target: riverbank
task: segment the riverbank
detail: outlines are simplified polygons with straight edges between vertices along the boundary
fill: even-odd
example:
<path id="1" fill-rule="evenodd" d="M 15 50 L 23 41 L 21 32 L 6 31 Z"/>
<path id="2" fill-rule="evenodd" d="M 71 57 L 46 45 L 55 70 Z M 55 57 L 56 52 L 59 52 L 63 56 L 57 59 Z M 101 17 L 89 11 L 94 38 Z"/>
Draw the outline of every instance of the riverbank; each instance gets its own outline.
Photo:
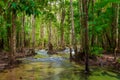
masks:
<path id="1" fill-rule="evenodd" d="M 19 58 L 23 58 L 35 55 L 35 51 L 32 49 L 24 49 L 24 51 L 17 51 L 15 56 L 16 60 L 17 61 L 13 64 L 15 65 L 9 65 L 9 60 L 8 55 L 9 57 L 9 52 L 3 51 L 0 52 L 0 71 L 4 71 L 3 70 L 12 68 L 16 67 L 21 63 L 22 63 L 21 59 L 20 61 Z"/>
<path id="2" fill-rule="evenodd" d="M 17 67 L 10 69 L 4 70 L 4 71 L 0 73 L 0 80 L 9 80 L 7 79 L 12 80 L 107 80 L 105 79 L 110 80 L 120 80 L 120 74 L 110 71 L 102 67 L 103 68 L 99 67 L 95 66 L 96 67 L 90 66 L 91 73 L 89 75 L 87 74 L 83 74 L 84 66 L 82 65 L 78 65 L 73 62 L 70 62 L 69 59 L 69 54 L 65 54 L 61 53 L 61 54 L 50 55 L 46 54 L 46 51 L 44 50 L 40 50 L 38 54 L 33 57 L 29 57 L 23 58 L 23 63 L 21 64 Z"/>
<path id="3" fill-rule="evenodd" d="M 117 60 L 115 62 L 113 54 L 102 54 L 102 56 L 90 56 L 89 59 L 89 66 L 94 66 L 108 69 L 115 72 L 120 73 L 120 60 L 119 62 L 120 58 L 120 55 L 117 56 Z M 85 57 L 85 56 L 78 59 L 76 59 L 73 57 L 71 61 L 76 62 L 76 64 L 86 65 L 85 64 Z"/>
<path id="4" fill-rule="evenodd" d="M 89 58 L 89 64 L 90 66 L 103 67 L 107 68 L 114 69 L 114 71 L 119 72 L 120 70 L 120 63 L 119 63 L 115 61 L 114 62 L 114 58 L 113 55 L 109 54 L 104 54 L 100 57 L 93 58 Z M 24 49 L 24 51 L 17 51 L 16 56 L 17 61 L 15 65 L 12 65 L 12 66 L 8 64 L 9 60 L 8 61 L 8 56 L 6 56 L 10 53 L 4 51 L 0 52 L 0 71 L 3 71 L 5 69 L 13 68 L 17 66 L 21 63 L 23 62 L 17 59 L 22 58 L 24 58 L 35 55 L 35 52 L 31 49 Z M 65 53 L 68 52 L 69 52 L 69 50 L 65 50 L 64 52 L 63 50 L 63 54 L 61 50 L 61 52 L 58 52 L 58 54 L 54 54 L 59 56 L 62 55 L 62 57 L 68 56 L 67 57 L 69 62 L 69 53 Z M 38 54 L 47 55 L 48 55 L 46 50 L 38 50 Z M 81 60 L 76 63 L 78 64 L 82 64 L 83 66 L 85 62 Z M 42 58 L 41 55 L 40 58 Z M 33 57 L 36 58 L 38 57 Z"/>

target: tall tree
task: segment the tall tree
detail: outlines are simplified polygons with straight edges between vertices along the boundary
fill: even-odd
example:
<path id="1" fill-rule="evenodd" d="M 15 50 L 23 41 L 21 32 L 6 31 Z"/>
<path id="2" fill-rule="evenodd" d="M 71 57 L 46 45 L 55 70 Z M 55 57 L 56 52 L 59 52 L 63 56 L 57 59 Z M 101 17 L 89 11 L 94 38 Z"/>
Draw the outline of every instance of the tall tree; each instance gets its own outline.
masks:
<path id="1" fill-rule="evenodd" d="M 91 44 L 92 48 L 94 45 L 94 41 L 95 37 L 94 32 L 94 24 L 92 24 L 92 35 Z M 92 0 L 92 22 L 94 22 L 94 0 Z"/>
<path id="2" fill-rule="evenodd" d="M 25 45 L 25 41 L 24 43 L 25 39 L 24 41 L 25 35 L 25 13 L 23 11 L 22 18 L 22 29 L 21 33 L 22 31 L 21 36 L 22 40 L 21 40 L 22 52 Z"/>
<path id="3" fill-rule="evenodd" d="M 48 37 L 48 41 L 49 51 L 53 50 L 51 49 L 52 43 L 51 42 L 51 38 L 52 32 L 51 34 L 52 26 L 51 21 L 49 21 L 49 23 L 48 30 L 49 28 Z"/>
<path id="4" fill-rule="evenodd" d="M 84 38 L 82 34 L 83 34 L 83 27 L 82 29 L 83 25 L 82 27 L 83 23 L 83 5 L 82 0 L 78 0 L 79 4 L 78 3 L 79 9 L 79 15 L 80 17 L 79 18 L 80 22 L 79 20 L 81 28 L 80 29 L 81 40 L 80 41 L 81 45 L 80 51 L 83 52 L 81 50 L 83 50 L 84 44 Z"/>
<path id="5" fill-rule="evenodd" d="M 62 0 L 61 3 L 61 21 L 60 26 L 61 24 L 60 28 L 61 26 L 61 45 L 60 46 L 64 48 L 65 44 L 64 46 L 64 27 L 65 15 L 65 4 L 64 0 Z"/>
<path id="6" fill-rule="evenodd" d="M 47 51 L 51 54 L 53 53 L 52 50 L 53 52 L 53 47 L 51 42 L 52 34 L 52 20 L 51 22 L 52 18 L 53 17 L 49 16 L 48 25 L 48 30 L 49 28 L 48 33 L 48 50 L 50 51 Z M 49 10 L 50 14 L 48 15 L 53 15 L 51 14 L 52 6 L 52 2 L 50 1 L 48 5 L 49 5 Z"/>
<path id="7" fill-rule="evenodd" d="M 72 22 L 71 27 L 71 32 L 72 30 L 71 35 L 71 37 L 72 41 L 71 39 L 72 43 L 71 41 L 72 45 L 72 46 L 75 52 L 75 56 L 77 52 L 76 49 L 76 44 L 75 39 L 76 41 L 75 36 L 75 32 L 74 21 L 74 17 L 73 4 L 73 0 L 70 0 L 70 8 L 71 12 L 70 10 L 71 14 L 71 24 Z M 71 55 L 71 54 L 70 53 L 70 55 Z"/>
<path id="8" fill-rule="evenodd" d="M 44 32 L 44 25 L 46 25 L 42 23 L 40 27 L 40 37 L 41 43 L 40 41 L 41 48 L 44 48 L 44 35 L 45 37 Z"/>
<path id="9" fill-rule="evenodd" d="M 73 2 L 74 1 L 70 0 L 70 5 L 71 13 L 71 17 L 72 29 L 72 43 L 73 47 L 75 44 L 75 35 L 74 22 L 74 17 L 73 6 Z"/>
<path id="10" fill-rule="evenodd" d="M 88 8 L 87 3 L 88 5 L 88 0 L 82 0 L 83 4 L 83 8 L 84 18 L 83 22 L 84 20 L 83 24 L 84 28 L 84 40 L 85 38 L 84 44 L 85 58 L 85 72 L 88 73 L 89 71 L 89 42 L 88 29 Z"/>
<path id="11" fill-rule="evenodd" d="M 36 16 L 32 15 L 32 47 L 34 50 L 35 46 L 35 17 Z"/>
<path id="12" fill-rule="evenodd" d="M 11 34 L 11 45 L 10 43 L 11 46 L 10 57 L 9 56 L 10 60 L 10 64 L 13 64 L 15 61 L 16 47 L 16 16 L 17 18 L 16 13 L 16 8 L 14 6 L 12 9 L 12 27 L 11 31 L 12 29 Z M 15 4 L 16 4 L 16 0 L 13 0 L 12 7 L 14 3 Z"/>
<path id="13" fill-rule="evenodd" d="M 119 38 L 119 28 L 118 30 L 119 22 L 119 4 L 117 4 L 116 7 L 116 28 L 115 26 L 116 32 L 116 45 L 114 53 L 115 57 L 114 58 L 116 61 L 118 47 L 120 46 L 118 46 L 119 42 L 118 44 Z"/>

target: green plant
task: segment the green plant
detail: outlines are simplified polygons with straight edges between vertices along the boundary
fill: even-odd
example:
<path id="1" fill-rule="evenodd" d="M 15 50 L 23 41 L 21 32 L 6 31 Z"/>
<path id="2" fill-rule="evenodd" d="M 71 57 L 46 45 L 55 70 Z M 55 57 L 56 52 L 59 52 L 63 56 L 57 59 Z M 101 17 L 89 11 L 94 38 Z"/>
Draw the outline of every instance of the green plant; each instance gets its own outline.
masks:
<path id="1" fill-rule="evenodd" d="M 98 46 L 94 46 L 90 48 L 90 51 L 92 55 L 101 56 L 103 51 L 103 48 Z"/>

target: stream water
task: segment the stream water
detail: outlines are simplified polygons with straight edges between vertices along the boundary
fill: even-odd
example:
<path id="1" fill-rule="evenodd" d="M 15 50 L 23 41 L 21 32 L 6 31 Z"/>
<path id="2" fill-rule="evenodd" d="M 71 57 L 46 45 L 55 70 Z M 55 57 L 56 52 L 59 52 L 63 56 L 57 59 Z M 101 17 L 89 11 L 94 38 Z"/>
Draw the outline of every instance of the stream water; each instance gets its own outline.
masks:
<path id="1" fill-rule="evenodd" d="M 74 63 L 69 62 L 69 58 L 67 57 L 70 56 L 66 53 L 61 53 L 58 55 L 49 55 L 48 56 L 47 51 L 43 50 L 41 50 L 37 52 L 38 54 L 36 56 L 27 58 L 23 58 L 23 63 L 17 67 L 13 69 L 2 71 L 4 72 L 0 72 L 0 80 L 120 80 L 120 74 L 114 73 L 109 71 L 94 67 L 91 68 L 91 74 L 89 75 L 87 75 L 83 73 L 84 67 L 85 66 L 81 66 L 77 65 Z"/>

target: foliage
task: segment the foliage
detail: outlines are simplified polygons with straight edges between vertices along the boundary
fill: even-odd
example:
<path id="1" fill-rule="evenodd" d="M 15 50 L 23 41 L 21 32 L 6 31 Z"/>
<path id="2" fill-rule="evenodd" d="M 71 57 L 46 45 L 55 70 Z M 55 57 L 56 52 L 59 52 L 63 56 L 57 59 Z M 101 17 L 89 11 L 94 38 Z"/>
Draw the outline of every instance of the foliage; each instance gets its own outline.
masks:
<path id="1" fill-rule="evenodd" d="M 9 33 L 8 29 L 10 29 L 11 25 L 11 14 L 12 10 L 15 10 L 17 15 L 16 25 L 17 27 L 17 34 L 21 35 L 19 32 L 22 32 L 22 24 L 23 26 L 22 18 L 24 13 L 25 20 L 24 23 L 25 39 L 27 43 L 27 40 L 31 42 L 32 38 L 32 36 L 28 36 L 32 34 L 32 26 L 31 15 L 34 15 L 35 17 L 35 24 L 36 32 L 35 30 L 36 40 L 36 45 L 39 46 L 38 44 L 40 44 L 43 42 L 48 43 L 48 34 L 49 30 L 48 25 L 49 27 L 49 22 L 51 22 L 52 42 L 53 43 L 58 46 L 60 43 L 60 38 L 62 33 L 61 30 L 61 25 L 62 9 L 66 10 L 65 11 L 65 18 L 63 27 L 64 29 L 64 44 L 66 45 L 70 45 L 71 37 L 71 18 L 70 5 L 70 1 L 68 0 L 24 0 L 14 0 L 14 2 L 11 0 L 1 0 L 0 3 L 0 39 L 4 39 L 4 42 L 7 42 L 7 38 Z M 115 19 L 116 15 L 115 13 L 116 9 L 115 5 L 119 3 L 120 3 L 120 0 L 94 0 L 94 7 L 92 4 L 92 0 L 89 3 L 88 15 L 88 19 L 89 37 L 89 42 L 93 43 L 92 42 L 92 38 L 96 39 L 98 40 L 93 40 L 94 44 L 94 46 L 93 47 L 90 43 L 90 50 L 91 54 L 96 55 L 98 55 L 102 53 L 103 49 L 106 49 L 107 50 L 112 48 L 112 50 L 114 49 L 115 41 L 115 28 L 114 30 L 115 24 Z M 75 36 L 77 45 L 82 45 L 83 31 L 82 21 L 84 13 L 82 13 L 83 10 L 79 8 L 80 5 L 78 1 L 80 0 L 73 0 L 74 21 L 75 31 Z M 42 25 L 44 28 L 44 37 L 42 38 L 39 36 L 41 35 L 40 31 Z M 119 22 L 120 24 L 120 19 Z M 120 30 L 120 25 L 119 28 Z"/>
<path id="2" fill-rule="evenodd" d="M 120 58 L 116 61 L 119 63 L 120 63 Z"/>
<path id="3" fill-rule="evenodd" d="M 102 52 L 103 52 L 103 48 L 98 46 L 94 46 L 90 48 L 90 52 L 92 55 L 101 56 Z"/>

